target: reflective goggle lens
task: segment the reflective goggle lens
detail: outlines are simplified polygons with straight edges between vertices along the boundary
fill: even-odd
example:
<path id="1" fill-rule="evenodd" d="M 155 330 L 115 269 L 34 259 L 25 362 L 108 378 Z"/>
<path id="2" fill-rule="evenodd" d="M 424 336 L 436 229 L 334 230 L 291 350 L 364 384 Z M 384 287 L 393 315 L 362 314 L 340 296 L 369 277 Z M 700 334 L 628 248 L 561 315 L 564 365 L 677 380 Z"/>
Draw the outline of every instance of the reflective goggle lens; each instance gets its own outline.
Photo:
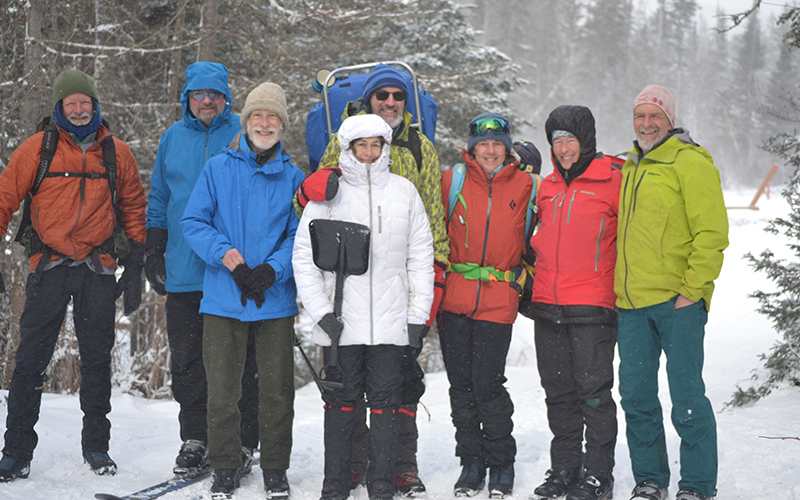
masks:
<path id="1" fill-rule="evenodd" d="M 509 126 L 507 122 L 500 118 L 485 118 L 474 121 L 470 125 L 470 135 L 477 137 L 483 136 L 490 131 L 496 135 L 504 134 L 509 132 Z"/>

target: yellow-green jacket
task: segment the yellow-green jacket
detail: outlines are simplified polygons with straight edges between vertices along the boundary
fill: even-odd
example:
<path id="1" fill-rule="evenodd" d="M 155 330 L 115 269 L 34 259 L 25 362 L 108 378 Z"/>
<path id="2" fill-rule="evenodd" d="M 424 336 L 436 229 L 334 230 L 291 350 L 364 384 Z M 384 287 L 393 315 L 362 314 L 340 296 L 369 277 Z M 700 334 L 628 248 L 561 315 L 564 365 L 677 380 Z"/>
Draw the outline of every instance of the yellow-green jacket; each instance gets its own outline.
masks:
<path id="1" fill-rule="evenodd" d="M 445 223 L 444 210 L 441 198 L 441 172 L 437 153 L 433 145 L 427 137 L 420 132 L 422 166 L 418 169 L 414 156 L 409 149 L 393 143 L 391 147 L 390 166 L 391 173 L 403 176 L 412 182 L 417 189 L 424 204 L 434 240 L 434 258 L 444 264 L 448 264 L 449 244 Z M 319 164 L 319 168 L 338 167 L 339 157 L 341 150 L 337 134 L 332 137 Z M 404 111 L 404 119 L 401 125 L 394 131 L 393 140 L 399 139 L 405 141 L 409 141 L 409 127 L 412 121 L 412 116 L 408 111 Z M 349 115 L 348 111 L 351 107 L 348 103 L 342 117 L 343 122 Z M 367 113 L 362 110 L 358 114 Z"/>
<path id="2" fill-rule="evenodd" d="M 638 149 L 630 150 L 622 171 L 623 176 L 619 210 L 615 279 L 616 305 L 621 308 L 634 309 L 664 303 L 679 294 L 695 302 L 704 299 L 708 310 L 714 287 L 714 281 L 719 275 L 723 262 L 723 251 L 728 245 L 728 221 L 718 172 L 708 151 L 693 142 L 686 131 L 675 129 L 673 135 L 642 158 Z"/>

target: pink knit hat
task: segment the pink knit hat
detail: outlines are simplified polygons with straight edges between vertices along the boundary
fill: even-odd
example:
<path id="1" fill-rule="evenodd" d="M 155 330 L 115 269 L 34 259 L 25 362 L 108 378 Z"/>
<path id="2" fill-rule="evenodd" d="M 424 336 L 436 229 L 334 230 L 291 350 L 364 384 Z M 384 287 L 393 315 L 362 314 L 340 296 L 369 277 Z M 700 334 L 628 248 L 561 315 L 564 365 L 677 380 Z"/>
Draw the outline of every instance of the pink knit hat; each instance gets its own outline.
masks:
<path id="1" fill-rule="evenodd" d="M 666 88 L 656 85 L 650 85 L 646 86 L 635 99 L 633 105 L 634 110 L 639 104 L 654 104 L 663 110 L 670 122 L 673 128 L 675 124 L 675 104 L 673 96 Z"/>

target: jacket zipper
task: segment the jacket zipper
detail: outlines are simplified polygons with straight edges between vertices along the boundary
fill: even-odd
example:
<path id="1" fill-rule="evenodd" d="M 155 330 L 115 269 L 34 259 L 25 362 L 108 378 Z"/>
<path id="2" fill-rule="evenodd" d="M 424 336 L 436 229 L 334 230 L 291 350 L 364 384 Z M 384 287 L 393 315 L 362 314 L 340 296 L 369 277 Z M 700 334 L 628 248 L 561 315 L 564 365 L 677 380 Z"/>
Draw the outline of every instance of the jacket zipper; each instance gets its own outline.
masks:
<path id="1" fill-rule="evenodd" d="M 373 295 L 373 266 L 369 264 L 369 295 L 370 299 L 369 304 L 370 341 L 369 344 L 374 346 L 374 338 Z M 371 168 L 368 166 L 366 170 L 367 178 L 369 209 L 369 225 L 371 231 L 373 227 L 373 208 L 372 201 Z M 371 258 L 371 248 L 370 250 L 370 260 Z M 372 246 L 372 240 L 369 245 Z"/>
<path id="2" fill-rule="evenodd" d="M 555 199 L 556 203 L 554 205 L 554 224 L 556 225 L 557 231 L 555 259 L 556 274 L 557 276 L 559 272 L 560 248 L 562 228 L 561 218 L 561 212 L 560 210 L 567 195 L 565 192 L 559 192 Z M 555 305 L 559 305 L 557 284 L 554 280 L 553 285 L 553 294 Z"/>
<path id="3" fill-rule="evenodd" d="M 488 193 L 487 214 L 485 231 L 483 247 L 480 266 L 484 266 L 487 247 L 492 204 L 492 179 L 481 166 L 481 169 L 487 181 L 488 187 Z M 476 296 L 475 308 L 469 317 L 472 319 L 478 311 L 482 286 L 482 282 L 479 278 Z"/>
<path id="4" fill-rule="evenodd" d="M 635 210 L 636 198 L 639 186 L 644 177 L 644 174 L 637 184 L 636 181 L 636 174 L 638 173 L 639 163 L 637 162 L 632 174 L 628 175 L 625 180 L 625 191 L 627 191 L 629 179 L 632 182 L 630 196 L 630 209 L 627 211 L 625 221 L 625 236 L 623 245 L 625 274 L 623 282 L 623 287 L 625 295 L 631 307 L 635 309 L 634 305 L 628 291 L 627 283 L 629 272 L 627 246 L 628 238 L 627 238 L 630 221 Z M 623 196 L 623 205 L 625 200 Z"/>
<path id="5" fill-rule="evenodd" d="M 601 242 L 604 235 L 605 225 L 605 218 L 601 218 L 600 227 L 599 233 L 597 241 L 596 250 L 595 264 L 594 268 L 595 272 L 598 272 L 598 265 L 600 256 L 601 246 Z"/>

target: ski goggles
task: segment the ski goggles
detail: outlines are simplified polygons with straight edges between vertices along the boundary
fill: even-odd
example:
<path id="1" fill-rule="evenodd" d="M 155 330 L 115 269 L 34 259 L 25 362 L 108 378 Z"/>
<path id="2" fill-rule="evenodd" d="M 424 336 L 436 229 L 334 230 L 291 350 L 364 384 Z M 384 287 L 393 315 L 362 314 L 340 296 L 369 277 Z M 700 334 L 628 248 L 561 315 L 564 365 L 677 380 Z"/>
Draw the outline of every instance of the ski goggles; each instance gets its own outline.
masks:
<path id="1" fill-rule="evenodd" d="M 389 92 L 384 90 L 380 90 L 373 93 L 377 100 L 384 101 L 388 99 L 391 94 L 395 101 L 405 101 L 407 98 L 407 92 L 401 91 Z"/>
<path id="2" fill-rule="evenodd" d="M 495 135 L 508 134 L 510 128 L 508 122 L 502 118 L 492 117 L 490 118 L 484 118 L 473 121 L 469 126 L 470 135 L 476 137 L 480 137 L 485 135 L 489 132 L 491 132 Z"/>
<path id="3" fill-rule="evenodd" d="M 224 94 L 218 91 L 214 90 L 194 90 L 189 92 L 189 96 L 195 101 L 202 102 L 207 95 L 212 101 L 218 100 L 224 97 Z"/>

